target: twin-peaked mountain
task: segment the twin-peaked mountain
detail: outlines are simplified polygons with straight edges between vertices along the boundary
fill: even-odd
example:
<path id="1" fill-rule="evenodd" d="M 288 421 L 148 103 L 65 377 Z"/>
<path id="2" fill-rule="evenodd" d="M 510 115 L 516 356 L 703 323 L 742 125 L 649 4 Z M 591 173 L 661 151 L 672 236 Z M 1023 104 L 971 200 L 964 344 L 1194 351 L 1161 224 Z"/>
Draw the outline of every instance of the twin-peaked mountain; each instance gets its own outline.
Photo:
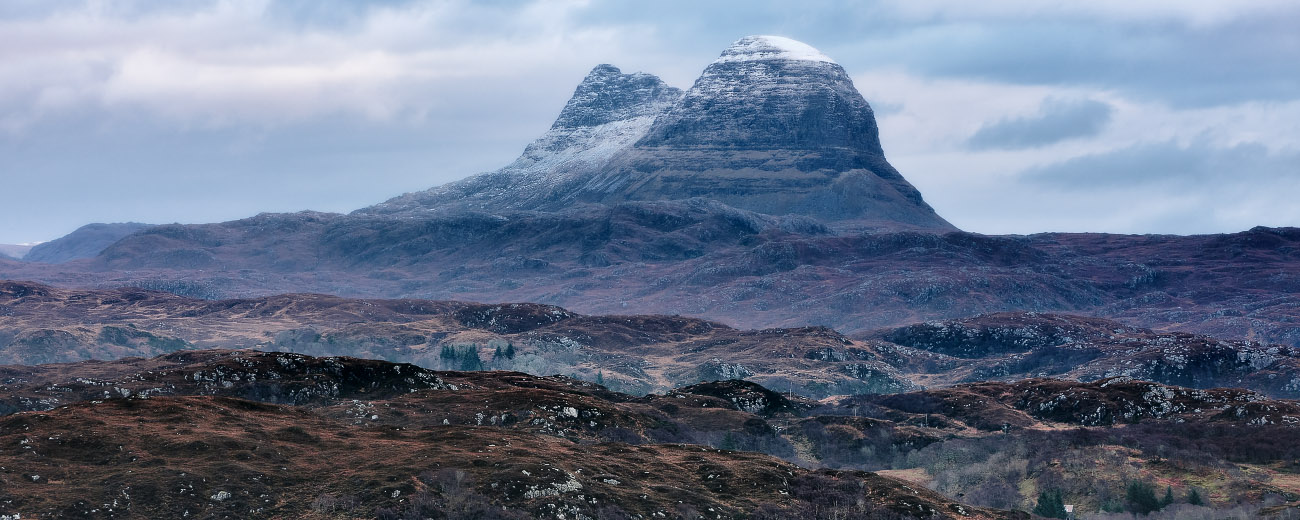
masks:
<path id="1" fill-rule="evenodd" d="M 917 228 L 948 231 L 954 229 L 926 204 L 918 191 L 885 160 L 873 112 L 842 67 L 808 45 L 774 36 L 744 37 L 723 52 L 684 93 L 645 73 L 625 74 L 611 65 L 599 65 L 582 81 L 550 130 L 527 148 L 517 161 L 501 169 L 421 192 L 404 195 L 357 213 L 406 215 L 467 209 L 552 211 L 583 203 L 678 200 L 695 198 L 714 199 L 732 207 L 773 215 L 799 214 L 830 221 L 854 221 L 873 228 Z"/>

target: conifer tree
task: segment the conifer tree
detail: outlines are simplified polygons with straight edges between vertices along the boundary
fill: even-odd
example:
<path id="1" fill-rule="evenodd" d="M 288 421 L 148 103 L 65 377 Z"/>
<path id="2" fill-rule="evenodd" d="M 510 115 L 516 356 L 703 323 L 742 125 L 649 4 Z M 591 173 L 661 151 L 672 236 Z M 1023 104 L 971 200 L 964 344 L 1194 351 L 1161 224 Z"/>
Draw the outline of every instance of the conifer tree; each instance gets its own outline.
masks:
<path id="1" fill-rule="evenodd" d="M 476 371 L 484 369 L 482 361 L 479 356 L 477 347 L 470 346 L 466 348 L 461 355 L 460 366 L 459 370 L 466 371 Z"/>
<path id="2" fill-rule="evenodd" d="M 1161 508 L 1160 502 L 1154 492 L 1154 486 L 1150 483 L 1138 480 L 1134 480 L 1129 483 L 1126 490 L 1126 505 L 1129 511 L 1139 514 L 1145 515 L 1158 510 Z"/>
<path id="3" fill-rule="evenodd" d="M 1065 510 L 1062 496 L 1059 490 L 1040 492 L 1037 504 L 1031 513 L 1046 518 L 1058 518 L 1062 519 L 1069 518 Z"/>

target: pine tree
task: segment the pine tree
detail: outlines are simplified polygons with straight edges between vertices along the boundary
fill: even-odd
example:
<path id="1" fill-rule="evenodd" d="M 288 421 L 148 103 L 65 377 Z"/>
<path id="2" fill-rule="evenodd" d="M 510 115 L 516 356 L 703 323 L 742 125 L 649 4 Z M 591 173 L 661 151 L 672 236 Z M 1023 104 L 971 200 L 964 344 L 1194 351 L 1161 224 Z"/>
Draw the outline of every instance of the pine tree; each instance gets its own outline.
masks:
<path id="1" fill-rule="evenodd" d="M 512 343 L 508 343 L 508 344 L 504 352 L 506 358 L 513 360 L 516 354 L 515 349 Z"/>
<path id="2" fill-rule="evenodd" d="M 441 367 L 445 369 L 455 369 L 458 365 L 458 355 L 454 348 L 448 345 L 443 345 L 441 348 L 440 355 Z"/>
<path id="3" fill-rule="evenodd" d="M 1051 492 L 1045 491 L 1040 492 L 1037 504 L 1031 513 L 1039 516 L 1049 518 L 1058 518 L 1062 519 L 1069 518 L 1065 510 L 1062 496 L 1060 490 L 1055 490 Z"/>
<path id="4" fill-rule="evenodd" d="M 501 347 L 498 344 L 495 348 L 492 358 L 492 362 L 497 362 L 501 360 L 505 355 Z"/>
<path id="5" fill-rule="evenodd" d="M 1126 492 L 1126 504 L 1129 511 L 1139 514 L 1145 515 L 1160 509 L 1160 502 L 1154 494 L 1154 486 L 1150 483 L 1138 480 L 1134 480 L 1128 484 Z"/>
<path id="6" fill-rule="evenodd" d="M 598 371 L 598 373 L 596 377 L 596 384 L 603 386 L 605 385 L 605 381 L 603 375 L 603 371 Z"/>
<path id="7" fill-rule="evenodd" d="M 1160 508 L 1162 509 L 1170 505 L 1174 502 L 1174 497 L 1173 492 L 1171 486 L 1167 486 L 1166 492 L 1164 496 L 1160 502 Z"/>
<path id="8" fill-rule="evenodd" d="M 738 444 L 737 440 L 735 436 L 732 432 L 727 432 L 720 444 L 719 449 L 731 451 L 736 451 L 738 448 Z"/>
<path id="9" fill-rule="evenodd" d="M 461 355 L 460 366 L 460 370 L 465 371 L 474 371 L 483 370 L 484 368 L 483 364 L 476 347 L 471 346 L 466 348 L 464 352 Z"/>
<path id="10" fill-rule="evenodd" d="M 1201 495 L 1197 489 L 1193 488 L 1187 492 L 1186 502 L 1191 505 L 1200 506 L 1204 505 L 1204 501 Z"/>
<path id="11" fill-rule="evenodd" d="M 1108 499 L 1101 504 L 1101 511 L 1109 513 L 1122 513 L 1125 509 L 1123 503 L 1115 499 Z"/>

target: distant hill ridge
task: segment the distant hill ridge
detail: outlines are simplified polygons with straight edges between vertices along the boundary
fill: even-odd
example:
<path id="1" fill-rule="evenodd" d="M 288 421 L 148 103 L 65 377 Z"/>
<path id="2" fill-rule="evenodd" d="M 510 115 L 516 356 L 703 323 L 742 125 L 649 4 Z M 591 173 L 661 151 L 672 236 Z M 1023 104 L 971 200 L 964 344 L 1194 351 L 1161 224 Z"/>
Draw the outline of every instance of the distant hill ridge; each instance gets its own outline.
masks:
<path id="1" fill-rule="evenodd" d="M 58 264 L 77 259 L 94 257 L 111 244 L 133 233 L 152 227 L 152 225 L 132 222 L 126 223 L 94 223 L 83 226 L 69 234 L 57 239 L 34 246 L 22 259 L 31 262 Z"/>

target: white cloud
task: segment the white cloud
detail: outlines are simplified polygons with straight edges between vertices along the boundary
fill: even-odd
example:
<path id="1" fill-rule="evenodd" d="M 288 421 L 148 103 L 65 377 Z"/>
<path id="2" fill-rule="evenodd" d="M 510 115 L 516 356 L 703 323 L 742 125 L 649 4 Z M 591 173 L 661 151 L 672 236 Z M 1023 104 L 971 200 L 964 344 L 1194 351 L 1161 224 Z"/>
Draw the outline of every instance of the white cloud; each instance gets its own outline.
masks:
<path id="1" fill-rule="evenodd" d="M 187 124 L 220 125 L 280 125 L 314 117 L 344 114 L 375 120 L 422 117 L 446 104 L 448 96 L 488 81 L 523 81 L 562 68 L 582 69 L 592 66 L 597 56 L 618 48 L 616 30 L 572 27 L 567 18 L 581 2 L 539 1 L 515 12 L 496 10 L 461 1 L 442 1 L 373 8 L 357 23 L 342 27 L 301 27 L 288 30 L 267 14 L 268 0 L 224 0 L 198 10 L 120 16 L 94 2 L 74 12 L 57 12 L 46 17 L 0 21 L 0 122 L 14 132 L 56 111 L 79 108 L 140 111 Z"/>
<path id="2" fill-rule="evenodd" d="M 899 72 L 873 71 L 854 75 L 855 83 L 869 101 L 897 108 L 878 115 L 882 144 L 892 164 L 921 190 L 928 202 L 959 228 L 986 233 L 1030 233 L 1050 230 L 1178 233 L 1235 231 L 1258 225 L 1294 225 L 1300 221 L 1300 208 L 1286 200 L 1300 192 L 1300 172 L 1287 168 L 1300 153 L 1300 101 L 1285 103 L 1254 102 L 1207 108 L 1172 108 L 1155 102 L 1130 100 L 1113 92 L 1083 88 L 1013 85 L 991 82 L 923 78 Z M 1010 119 L 1036 117 L 1043 102 L 1053 99 L 1098 99 L 1114 107 L 1111 122 L 1095 135 L 1020 150 L 971 150 L 967 139 L 986 126 Z M 1109 168 L 1096 181 L 1104 190 L 1086 190 L 1087 180 L 1079 168 L 1064 168 L 1071 160 L 1081 168 Z M 1027 170 L 1073 176 L 1070 183 L 1025 178 Z M 1163 163 L 1181 164 L 1187 172 L 1148 170 Z"/>
<path id="3" fill-rule="evenodd" d="M 1266 15 L 1293 10 L 1296 4 L 1288 0 L 1256 0 L 1241 2 L 1206 0 L 1092 0 L 1084 2 L 1048 2 L 1037 0 L 993 0 L 977 2 L 957 2 L 949 0 L 895 0 L 884 4 L 884 10 L 901 17 L 915 20 L 936 19 L 1037 19 L 1071 17 L 1125 21 L 1176 21 L 1199 27 L 1223 24 L 1245 17 Z"/>

